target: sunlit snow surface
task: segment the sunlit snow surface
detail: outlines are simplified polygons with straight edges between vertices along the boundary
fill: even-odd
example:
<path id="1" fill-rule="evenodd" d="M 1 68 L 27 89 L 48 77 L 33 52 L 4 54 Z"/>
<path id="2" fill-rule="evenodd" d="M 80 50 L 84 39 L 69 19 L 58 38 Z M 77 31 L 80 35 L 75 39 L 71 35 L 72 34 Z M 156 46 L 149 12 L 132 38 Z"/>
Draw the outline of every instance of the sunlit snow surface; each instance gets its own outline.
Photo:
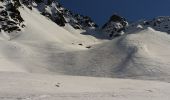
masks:
<path id="1" fill-rule="evenodd" d="M 0 100 L 169 100 L 170 88 L 169 79 L 170 65 L 170 36 L 162 32 L 155 31 L 154 29 L 150 28 L 135 32 L 131 32 L 131 34 L 125 35 L 112 40 L 101 40 L 89 35 L 83 35 L 84 31 L 82 30 L 74 30 L 71 26 L 67 25 L 63 28 L 57 25 L 41 15 L 40 15 L 38 11 L 34 9 L 31 11 L 25 7 L 20 9 L 21 14 L 25 21 L 26 26 L 19 36 L 9 41 L 4 34 L 0 34 L 0 81 Z M 107 77 L 105 78 L 91 78 L 93 77 Z M 92 48 L 86 48 L 90 46 Z M 148 81 L 153 80 L 155 81 Z"/>

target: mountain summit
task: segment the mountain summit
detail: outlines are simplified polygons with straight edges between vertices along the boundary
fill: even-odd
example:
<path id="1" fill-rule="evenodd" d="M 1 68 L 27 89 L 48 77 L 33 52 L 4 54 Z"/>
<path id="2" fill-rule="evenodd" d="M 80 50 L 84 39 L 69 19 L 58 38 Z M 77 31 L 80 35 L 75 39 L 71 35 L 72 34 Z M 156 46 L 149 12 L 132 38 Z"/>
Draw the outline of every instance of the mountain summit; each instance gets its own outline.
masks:
<path id="1" fill-rule="evenodd" d="M 102 27 L 102 29 L 104 32 L 109 33 L 109 37 L 115 37 L 119 36 L 123 34 L 122 32 L 125 31 L 125 30 L 128 25 L 128 23 L 126 19 L 118 15 L 114 14 L 115 15 L 112 15 L 107 23 L 103 25 L 105 26 Z"/>

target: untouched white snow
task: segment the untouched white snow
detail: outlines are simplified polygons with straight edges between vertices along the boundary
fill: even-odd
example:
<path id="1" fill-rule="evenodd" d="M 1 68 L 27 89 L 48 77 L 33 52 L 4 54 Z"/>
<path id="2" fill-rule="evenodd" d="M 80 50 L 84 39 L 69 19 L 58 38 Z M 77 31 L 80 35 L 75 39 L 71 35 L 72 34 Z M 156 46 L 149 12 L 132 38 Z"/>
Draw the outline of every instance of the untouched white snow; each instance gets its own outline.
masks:
<path id="1" fill-rule="evenodd" d="M 169 100 L 170 96 L 169 97 L 170 89 L 170 84 L 168 83 L 150 81 L 130 80 L 120 79 L 98 78 L 84 77 L 62 76 L 56 76 L 31 74 L 17 73 L 0 73 L 0 100 Z"/>
<path id="2" fill-rule="evenodd" d="M 170 82 L 169 74 L 170 70 L 170 46 L 169 48 L 170 40 L 170 36 L 162 32 L 156 31 L 150 28 L 119 37 L 115 39 L 106 41 L 95 38 L 89 35 L 83 35 L 84 30 L 75 30 L 68 25 L 63 28 L 58 26 L 54 23 L 39 14 L 34 8 L 32 12 L 25 7 L 24 8 L 20 8 L 21 14 L 25 21 L 26 27 L 20 35 L 9 41 L 3 34 L 0 34 L 0 100 L 169 100 L 170 84 L 165 82 Z M 109 79 L 109 77 L 116 78 L 130 78 L 128 79 Z M 106 77 L 108 78 L 90 78 L 94 76 Z M 143 81 L 146 80 L 156 80 L 154 81 Z M 74 75 L 72 76 L 63 76 L 65 75 Z M 133 80 L 135 79 L 143 79 L 141 80 Z M 86 48 L 90 46 L 92 48 Z M 163 82 L 157 82 L 161 80 Z"/>

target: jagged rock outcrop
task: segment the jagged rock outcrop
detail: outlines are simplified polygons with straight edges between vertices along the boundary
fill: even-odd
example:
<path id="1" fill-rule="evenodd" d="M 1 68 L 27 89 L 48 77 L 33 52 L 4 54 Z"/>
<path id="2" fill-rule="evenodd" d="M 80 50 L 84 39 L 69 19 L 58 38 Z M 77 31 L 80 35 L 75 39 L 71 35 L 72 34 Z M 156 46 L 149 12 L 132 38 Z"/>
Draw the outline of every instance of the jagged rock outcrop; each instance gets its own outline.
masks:
<path id="1" fill-rule="evenodd" d="M 107 33 L 108 33 L 109 37 L 116 37 L 122 35 L 122 33 L 128 25 L 128 23 L 125 18 L 124 18 L 120 16 L 115 14 L 113 15 L 112 15 L 107 23 L 103 25 L 105 26 L 102 27 L 102 30 Z"/>
<path id="2" fill-rule="evenodd" d="M 14 34 L 10 33 L 16 31 L 14 32 L 22 31 L 20 30 L 26 26 L 23 23 L 24 21 L 20 14 L 19 9 L 18 11 L 18 7 L 22 6 L 21 5 L 19 1 L 20 0 L 1 0 L 0 3 L 0 29 L 1 33 L 3 31 L 10 34 L 7 35 L 11 36 L 16 34 Z"/>

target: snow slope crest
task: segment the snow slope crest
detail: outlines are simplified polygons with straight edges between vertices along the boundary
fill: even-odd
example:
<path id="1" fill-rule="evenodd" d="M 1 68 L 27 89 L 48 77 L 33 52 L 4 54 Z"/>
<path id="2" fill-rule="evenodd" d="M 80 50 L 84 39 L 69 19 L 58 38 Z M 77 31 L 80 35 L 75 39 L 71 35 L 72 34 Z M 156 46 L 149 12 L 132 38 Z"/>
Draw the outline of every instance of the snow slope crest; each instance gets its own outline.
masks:
<path id="1" fill-rule="evenodd" d="M 79 14 L 74 13 L 69 10 L 65 8 L 56 0 L 32 0 L 32 3 L 31 1 L 23 0 L 23 4 L 25 4 L 28 8 L 33 9 L 31 8 L 35 8 L 39 10 L 41 14 L 52 20 L 54 22 L 60 26 L 65 26 L 67 23 L 71 25 L 73 28 L 78 29 L 86 29 L 91 28 L 93 29 L 97 27 L 97 26 L 92 20 L 90 17 L 81 15 Z"/>

